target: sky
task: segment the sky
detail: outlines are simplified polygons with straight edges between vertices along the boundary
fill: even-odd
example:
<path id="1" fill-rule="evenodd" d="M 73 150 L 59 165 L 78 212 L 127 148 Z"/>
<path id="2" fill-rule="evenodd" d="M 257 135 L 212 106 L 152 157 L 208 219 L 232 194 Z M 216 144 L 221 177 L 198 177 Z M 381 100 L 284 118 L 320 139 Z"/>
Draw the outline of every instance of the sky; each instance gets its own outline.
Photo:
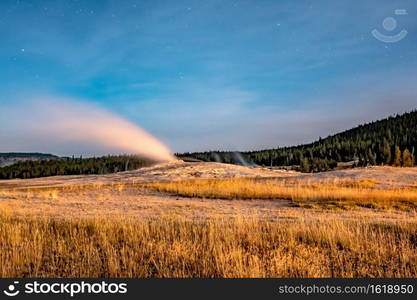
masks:
<path id="1" fill-rule="evenodd" d="M 417 108 L 417 2 L 413 0 L 325 1 L 319 0 L 187 1 L 79 0 L 75 1 L 1 0 L 0 8 L 0 151 L 28 151 L 29 145 L 22 146 L 22 141 L 1 141 L 1 137 L 14 135 L 14 125 L 30 117 L 31 111 L 21 100 L 36 102 L 44 97 L 58 101 L 75 101 L 97 106 L 142 127 L 165 143 L 175 152 L 215 150 L 250 150 L 301 144 L 368 122 Z M 65 148 L 54 147 L 53 152 L 83 154 L 65 144 Z M 392 42 L 381 40 L 372 34 L 373 29 L 384 35 Z M 405 30 L 407 34 L 395 42 L 391 40 Z M 44 142 L 42 149 L 33 147 L 33 151 L 40 150 L 50 152 Z M 7 119 L 11 108 L 20 112 Z"/>

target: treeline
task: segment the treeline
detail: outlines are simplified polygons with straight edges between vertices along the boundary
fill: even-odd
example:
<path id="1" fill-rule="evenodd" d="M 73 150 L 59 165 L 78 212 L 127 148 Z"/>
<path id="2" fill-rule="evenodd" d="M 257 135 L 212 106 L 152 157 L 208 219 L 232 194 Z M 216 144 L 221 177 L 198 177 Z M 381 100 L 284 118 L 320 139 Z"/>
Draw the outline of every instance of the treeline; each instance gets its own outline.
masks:
<path id="1" fill-rule="evenodd" d="M 137 169 L 143 167 L 152 165 L 154 162 L 132 155 L 120 155 L 118 156 L 109 156 L 89 158 L 62 158 L 33 161 L 22 161 L 10 166 L 0 168 L 0 179 L 5 179 L 22 178 L 22 179 L 60 175 L 70 175 L 93 174 L 104 174 Z"/>
<path id="2" fill-rule="evenodd" d="M 35 152 L 23 152 L 25 153 L 17 152 L 7 152 L 5 153 L 0 153 L 0 158 L 28 158 L 35 157 L 41 159 L 54 159 L 58 158 L 58 156 L 50 154 L 41 153 Z"/>
<path id="3" fill-rule="evenodd" d="M 295 166 L 305 172 L 315 172 L 328 170 L 336 167 L 338 162 L 350 162 L 356 166 L 377 165 L 416 166 L 417 132 L 417 110 L 405 114 L 394 116 L 378 121 L 362 125 L 335 135 L 319 140 L 313 143 L 297 146 L 257 151 L 242 152 L 241 155 L 247 163 L 266 166 Z M 233 152 L 213 151 L 215 152 L 185 153 L 177 155 L 181 157 L 189 157 L 206 161 L 215 161 L 242 164 L 234 158 Z"/>

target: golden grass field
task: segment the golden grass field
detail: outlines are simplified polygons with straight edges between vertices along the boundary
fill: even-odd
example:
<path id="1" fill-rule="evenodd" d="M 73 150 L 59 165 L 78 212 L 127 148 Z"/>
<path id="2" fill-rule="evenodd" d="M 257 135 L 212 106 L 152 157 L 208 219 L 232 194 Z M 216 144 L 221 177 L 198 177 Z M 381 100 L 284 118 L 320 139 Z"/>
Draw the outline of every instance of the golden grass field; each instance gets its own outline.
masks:
<path id="1" fill-rule="evenodd" d="M 330 172 L 312 175 L 211 164 L 188 164 L 184 163 L 104 176 L 66 176 L 29 180 L 0 181 L 0 277 L 417 277 L 417 169 L 395 168 L 375 168 Z"/>
<path id="2" fill-rule="evenodd" d="M 378 209 L 389 209 L 414 210 L 417 206 L 417 188 L 377 189 L 372 188 L 376 185 L 376 180 L 365 180 L 356 182 L 348 180 L 334 180 L 333 182 L 317 183 L 311 183 L 297 180 L 281 181 L 269 179 L 239 178 L 237 179 L 213 179 L 150 183 L 145 186 L 155 189 L 161 192 L 173 193 L 180 196 L 235 200 L 233 199 L 283 199 L 290 200 L 293 205 L 311 208 L 311 207 L 326 208 L 343 208 L 366 207 Z"/>
<path id="3" fill-rule="evenodd" d="M 388 225 L 326 219 L 311 221 L 268 222 L 257 219 L 212 220 L 194 221 L 177 218 L 168 218 L 144 220 L 125 220 L 87 219 L 83 220 L 21 219 L 2 217 L 0 221 L 1 245 L 0 277 L 198 277 L 413 277 L 417 276 L 416 224 L 392 224 Z"/>

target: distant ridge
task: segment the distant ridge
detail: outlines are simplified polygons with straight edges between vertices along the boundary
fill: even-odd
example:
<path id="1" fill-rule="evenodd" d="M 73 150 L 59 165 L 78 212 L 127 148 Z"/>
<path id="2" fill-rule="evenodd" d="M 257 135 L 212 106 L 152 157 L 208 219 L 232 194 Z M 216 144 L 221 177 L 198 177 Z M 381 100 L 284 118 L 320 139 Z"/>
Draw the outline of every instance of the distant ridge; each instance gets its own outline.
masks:
<path id="1" fill-rule="evenodd" d="M 0 157 L 17 157 L 21 158 L 26 157 L 53 158 L 58 158 L 58 156 L 52 154 L 48 154 L 35 152 L 9 152 L 1 153 L 0 151 Z"/>
<path id="2" fill-rule="evenodd" d="M 33 161 L 44 160 L 48 160 L 60 158 L 57 156 L 52 154 L 48 154 L 35 152 L 28 152 L 30 153 L 22 152 L 7 152 L 5 153 L 0 153 L 0 167 L 3 167 L 12 165 L 22 161 L 32 160 Z"/>
<path id="3" fill-rule="evenodd" d="M 155 162 L 146 158 L 142 158 L 136 155 L 118 155 L 87 158 L 63 157 L 59 157 L 52 155 L 44 154 L 40 156 L 32 156 L 26 152 L 26 157 L 13 157 L 17 162 L 0 168 L 0 179 L 10 179 L 19 178 L 23 179 L 62 175 L 102 174 L 114 173 L 116 172 L 134 170 L 155 164 Z"/>
<path id="4" fill-rule="evenodd" d="M 415 161 L 417 145 L 417 110 L 393 116 L 377 121 L 361 125 L 356 127 L 311 143 L 296 146 L 254 151 L 241 152 L 242 156 L 249 164 L 253 163 L 258 165 L 271 166 L 293 166 L 306 172 L 314 172 L 323 171 L 335 168 L 340 163 L 349 162 L 356 166 L 375 165 L 415 166 Z M 235 157 L 234 152 L 226 151 L 212 151 L 208 152 L 188 153 L 178 154 L 179 157 L 189 157 L 205 161 L 218 161 L 228 163 L 242 164 Z"/>

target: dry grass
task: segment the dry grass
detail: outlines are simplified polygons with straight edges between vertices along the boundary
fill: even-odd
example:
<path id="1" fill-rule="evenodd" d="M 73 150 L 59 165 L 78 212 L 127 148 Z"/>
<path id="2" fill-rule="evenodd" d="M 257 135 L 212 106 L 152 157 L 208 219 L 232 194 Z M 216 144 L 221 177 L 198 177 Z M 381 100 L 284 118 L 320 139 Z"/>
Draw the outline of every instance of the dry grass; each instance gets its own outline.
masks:
<path id="1" fill-rule="evenodd" d="M 193 221 L 176 218 L 137 220 L 59 220 L 36 218 L 18 219 L 3 215 L 0 219 L 0 277 L 417 277 L 417 224 L 381 225 L 364 222 L 346 222 L 338 220 L 326 220 L 274 223 L 251 219 Z"/>
<path id="2" fill-rule="evenodd" d="M 272 179 L 242 178 L 235 179 L 203 179 L 180 181 L 164 182 L 160 182 L 145 184 L 146 187 L 154 189 L 160 192 L 166 192 L 188 197 L 214 198 L 227 199 L 284 199 L 291 200 L 295 206 L 310 207 L 337 208 L 369 207 L 368 208 L 384 209 L 415 210 L 417 207 L 417 189 L 410 188 L 394 189 L 379 189 L 373 188 L 376 184 L 375 180 L 370 179 L 363 181 L 355 182 L 347 180 L 331 181 L 333 182 L 312 183 L 304 181 L 280 181 Z"/>
<path id="3" fill-rule="evenodd" d="M 375 180 L 369 178 L 361 181 L 328 179 L 320 181 L 306 179 L 238 178 L 234 179 L 208 179 L 151 183 L 67 185 L 62 187 L 48 187 L 0 189 L 0 277 L 417 277 L 417 188 L 381 189 Z M 348 208 L 367 207 L 382 209 L 333 210 L 329 208 Z M 190 198 L 172 197 L 158 192 L 168 192 Z M 288 207 L 287 201 L 264 201 L 268 200 L 285 199 L 292 201 L 293 207 Z M 260 199 L 254 202 L 246 199 Z M 328 209 L 307 209 L 313 207 Z M 227 201 L 217 199 L 235 199 Z"/>

